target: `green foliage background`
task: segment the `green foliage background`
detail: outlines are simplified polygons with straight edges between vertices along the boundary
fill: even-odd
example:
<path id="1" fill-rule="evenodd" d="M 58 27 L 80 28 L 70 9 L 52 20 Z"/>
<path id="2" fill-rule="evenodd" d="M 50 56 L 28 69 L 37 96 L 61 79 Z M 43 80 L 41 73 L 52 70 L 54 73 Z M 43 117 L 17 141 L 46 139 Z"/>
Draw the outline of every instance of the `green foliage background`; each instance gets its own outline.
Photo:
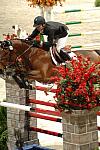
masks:
<path id="1" fill-rule="evenodd" d="M 98 7 L 100 6 L 100 0 L 95 0 L 95 6 Z"/>
<path id="2" fill-rule="evenodd" d="M 0 105 L 0 150 L 8 150 L 7 145 L 7 109 L 5 107 L 1 107 Z"/>

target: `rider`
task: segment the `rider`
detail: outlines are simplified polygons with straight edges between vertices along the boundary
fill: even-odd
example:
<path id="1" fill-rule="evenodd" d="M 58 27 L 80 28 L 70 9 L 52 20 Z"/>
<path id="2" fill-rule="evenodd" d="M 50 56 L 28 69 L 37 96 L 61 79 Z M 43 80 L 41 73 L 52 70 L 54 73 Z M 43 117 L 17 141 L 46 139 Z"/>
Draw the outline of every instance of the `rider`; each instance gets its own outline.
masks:
<path id="1" fill-rule="evenodd" d="M 47 42 L 46 40 L 44 41 L 42 46 L 43 46 L 45 50 L 49 50 L 50 48 L 51 47 L 55 45 L 56 45 L 57 51 L 64 60 L 69 59 L 70 59 L 70 57 L 67 52 L 64 48 L 66 46 L 66 42 L 68 37 L 68 32 L 69 30 L 67 26 L 61 23 L 52 21 L 46 22 L 44 18 L 42 16 L 38 16 L 34 19 L 34 23 L 33 27 L 35 27 L 35 28 L 30 36 L 28 36 L 28 40 L 32 40 L 33 39 L 39 34 L 40 34 L 44 35 L 44 39 L 47 39 Z"/>

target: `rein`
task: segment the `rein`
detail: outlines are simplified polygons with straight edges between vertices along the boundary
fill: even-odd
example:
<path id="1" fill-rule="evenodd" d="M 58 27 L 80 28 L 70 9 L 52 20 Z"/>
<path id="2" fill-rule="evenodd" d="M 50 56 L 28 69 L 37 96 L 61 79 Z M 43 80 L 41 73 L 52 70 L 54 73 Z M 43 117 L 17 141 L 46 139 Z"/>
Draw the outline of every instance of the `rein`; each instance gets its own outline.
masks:
<path id="1" fill-rule="evenodd" d="M 32 45 L 30 46 L 21 54 L 15 59 L 17 60 L 21 58 L 21 56 L 22 56 L 32 47 L 34 46 Z"/>
<path id="2" fill-rule="evenodd" d="M 30 64 L 29 58 L 25 57 L 24 56 L 24 60 L 23 62 L 21 57 L 32 48 L 30 47 L 33 47 L 33 45 L 30 45 L 23 53 L 18 56 L 17 55 L 16 61 L 19 65 L 20 69 L 23 68 L 25 68 L 25 65 L 27 67 L 28 65 L 28 68 L 32 69 L 31 62 Z M 22 45 L 22 49 L 23 47 L 23 41 L 21 39 Z M 24 42 L 25 42 L 25 41 L 24 40 Z"/>

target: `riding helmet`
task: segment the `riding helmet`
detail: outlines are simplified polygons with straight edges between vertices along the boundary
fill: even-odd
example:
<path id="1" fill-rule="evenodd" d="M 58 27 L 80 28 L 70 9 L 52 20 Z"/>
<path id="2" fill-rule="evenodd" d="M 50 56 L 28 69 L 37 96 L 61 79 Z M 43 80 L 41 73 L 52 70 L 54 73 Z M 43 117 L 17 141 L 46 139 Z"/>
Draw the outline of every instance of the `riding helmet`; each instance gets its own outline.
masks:
<path id="1" fill-rule="evenodd" d="M 35 26 L 40 25 L 45 24 L 45 20 L 42 16 L 38 16 L 34 19 L 34 23 L 33 27 L 37 27 Z"/>

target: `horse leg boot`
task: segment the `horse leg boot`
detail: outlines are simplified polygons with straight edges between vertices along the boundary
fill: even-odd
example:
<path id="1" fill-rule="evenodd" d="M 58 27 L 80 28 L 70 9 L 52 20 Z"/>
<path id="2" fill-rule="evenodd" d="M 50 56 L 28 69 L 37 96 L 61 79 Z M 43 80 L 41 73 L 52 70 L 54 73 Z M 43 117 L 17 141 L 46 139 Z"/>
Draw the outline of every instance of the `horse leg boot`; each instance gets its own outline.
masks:
<path id="1" fill-rule="evenodd" d="M 28 81 L 27 81 L 20 75 L 15 74 L 12 76 L 13 78 L 20 88 L 31 89 L 32 89 L 32 88 Z"/>
<path id="2" fill-rule="evenodd" d="M 18 85 L 20 88 L 24 88 L 24 86 L 21 78 L 16 74 L 15 73 L 12 77 Z"/>
<path id="3" fill-rule="evenodd" d="M 24 74 L 20 74 L 20 78 L 23 84 L 23 86 L 25 89 L 29 89 L 32 90 L 32 86 L 30 85 L 28 80 L 26 80 Z"/>

